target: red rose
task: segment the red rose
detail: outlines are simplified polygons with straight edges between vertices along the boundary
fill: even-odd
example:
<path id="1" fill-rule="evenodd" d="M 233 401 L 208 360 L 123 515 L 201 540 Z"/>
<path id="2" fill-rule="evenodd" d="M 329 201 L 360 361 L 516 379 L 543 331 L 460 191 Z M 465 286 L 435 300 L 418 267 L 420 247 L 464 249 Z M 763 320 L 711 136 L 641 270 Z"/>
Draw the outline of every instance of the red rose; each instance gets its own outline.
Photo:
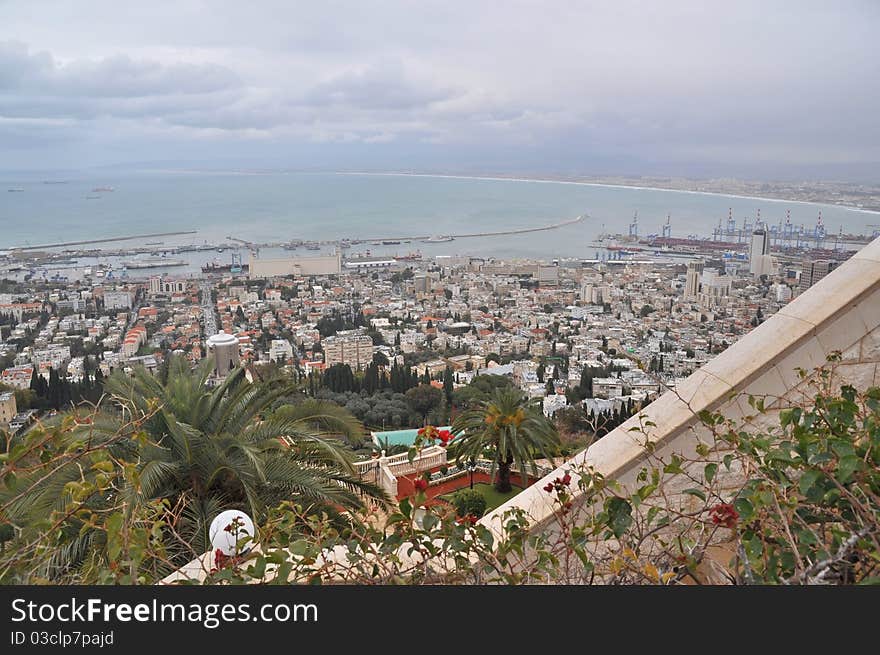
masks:
<path id="1" fill-rule="evenodd" d="M 553 483 L 548 483 L 548 484 L 543 487 L 543 488 L 546 492 L 551 493 L 554 491 L 555 487 Z"/>
<path id="2" fill-rule="evenodd" d="M 566 473 L 562 479 L 562 483 L 565 485 L 569 485 L 571 481 L 571 477 L 569 473 Z"/>
<path id="3" fill-rule="evenodd" d="M 418 491 L 424 491 L 429 487 L 428 481 L 423 478 L 419 478 L 414 481 L 414 488 Z"/>

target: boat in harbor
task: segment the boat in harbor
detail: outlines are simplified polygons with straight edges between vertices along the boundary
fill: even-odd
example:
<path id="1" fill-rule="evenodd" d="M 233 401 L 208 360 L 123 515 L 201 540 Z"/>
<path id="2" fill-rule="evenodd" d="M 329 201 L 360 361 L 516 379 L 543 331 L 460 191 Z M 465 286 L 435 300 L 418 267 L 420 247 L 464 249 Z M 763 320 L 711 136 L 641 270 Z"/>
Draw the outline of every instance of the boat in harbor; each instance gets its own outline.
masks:
<path id="1" fill-rule="evenodd" d="M 187 266 L 187 261 L 176 259 L 170 259 L 163 257 L 149 258 L 137 259 L 123 262 L 123 267 L 130 269 L 143 269 L 165 267 Z"/>
<path id="2" fill-rule="evenodd" d="M 420 251 L 414 251 L 416 252 L 411 252 L 405 255 L 395 255 L 394 258 L 399 261 L 416 261 L 421 259 L 422 255 Z"/>
<path id="3" fill-rule="evenodd" d="M 423 243 L 438 243 L 449 242 L 454 241 L 454 237 L 450 236 L 446 236 L 436 235 L 437 236 L 432 236 L 426 239 L 422 240 Z"/>
<path id="4" fill-rule="evenodd" d="M 10 192 L 23 192 L 26 190 L 23 188 L 19 187 L 16 187 L 12 188 L 8 188 L 7 191 Z"/>
<path id="5" fill-rule="evenodd" d="M 381 241 L 382 245 L 400 245 L 401 241 L 389 240 L 385 240 Z"/>
<path id="6" fill-rule="evenodd" d="M 92 193 L 114 192 L 114 187 L 106 186 L 102 187 L 97 187 L 92 189 Z"/>
<path id="7" fill-rule="evenodd" d="M 249 264 L 221 263 L 215 260 L 201 266 L 202 273 L 222 273 L 226 272 L 235 273 L 239 273 L 249 269 Z"/>

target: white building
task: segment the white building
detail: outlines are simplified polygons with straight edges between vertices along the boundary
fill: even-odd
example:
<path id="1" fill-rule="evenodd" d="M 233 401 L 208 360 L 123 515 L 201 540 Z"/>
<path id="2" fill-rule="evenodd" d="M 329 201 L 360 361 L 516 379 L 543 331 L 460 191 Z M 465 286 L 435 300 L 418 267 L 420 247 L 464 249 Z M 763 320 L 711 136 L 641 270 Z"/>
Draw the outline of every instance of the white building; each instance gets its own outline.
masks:
<path id="1" fill-rule="evenodd" d="M 703 273 L 701 283 L 701 287 L 698 296 L 700 305 L 705 308 L 712 308 L 726 304 L 730 295 L 732 280 L 729 276 L 721 275 L 714 269 L 706 269 Z"/>
<path id="2" fill-rule="evenodd" d="M 278 339 L 271 342 L 269 352 L 269 359 L 274 362 L 281 360 L 289 364 L 293 358 L 293 349 L 291 344 L 289 341 L 282 339 Z"/>
<path id="3" fill-rule="evenodd" d="M 787 285 L 783 284 L 779 284 L 776 288 L 776 301 L 780 303 L 787 302 L 791 300 L 792 296 L 792 289 Z"/>
<path id="4" fill-rule="evenodd" d="M 751 274 L 757 277 L 771 274 L 774 268 L 770 252 L 770 238 L 767 231 L 759 228 L 754 231 L 750 245 L 749 260 L 749 270 Z"/>
<path id="5" fill-rule="evenodd" d="M 620 378 L 594 378 L 592 383 L 593 393 L 596 398 L 602 398 L 609 399 L 621 396 L 623 395 L 623 384 Z"/>
<path id="6" fill-rule="evenodd" d="M 545 416 L 552 417 L 555 413 L 557 411 L 566 407 L 567 405 L 567 400 L 565 394 L 552 394 L 544 397 L 543 402 L 543 412 Z"/>
<path id="7" fill-rule="evenodd" d="M 214 375 L 218 378 L 223 378 L 232 370 L 237 366 L 240 360 L 240 348 L 238 338 L 221 330 L 219 333 L 208 338 L 207 343 L 208 355 L 214 357 Z"/>
<path id="8" fill-rule="evenodd" d="M 272 259 L 259 259 L 252 256 L 249 262 L 249 278 L 257 278 L 276 277 L 292 275 L 299 276 L 337 275 L 341 273 L 341 255 L 338 253 L 330 255 L 323 255 L 312 257 L 292 257 Z"/>
<path id="9" fill-rule="evenodd" d="M 687 266 L 686 280 L 684 294 L 685 301 L 697 301 L 700 290 L 700 283 L 704 268 L 704 262 L 699 262 L 689 262 Z"/>
<path id="10" fill-rule="evenodd" d="M 128 291 L 105 291 L 103 298 L 104 298 L 104 306 L 106 310 L 119 309 L 131 309 L 133 300 L 132 292 Z"/>
<path id="11" fill-rule="evenodd" d="M 341 363 L 349 365 L 354 370 L 359 370 L 364 368 L 372 362 L 373 352 L 373 342 L 370 336 L 359 334 L 353 331 L 339 332 L 334 336 L 324 339 L 321 343 L 324 354 L 324 360 L 327 366 Z"/>
<path id="12" fill-rule="evenodd" d="M 186 284 L 184 280 L 176 280 L 169 278 L 163 278 L 159 276 L 150 277 L 149 284 L 150 295 L 178 293 L 183 293 L 186 289 Z"/>

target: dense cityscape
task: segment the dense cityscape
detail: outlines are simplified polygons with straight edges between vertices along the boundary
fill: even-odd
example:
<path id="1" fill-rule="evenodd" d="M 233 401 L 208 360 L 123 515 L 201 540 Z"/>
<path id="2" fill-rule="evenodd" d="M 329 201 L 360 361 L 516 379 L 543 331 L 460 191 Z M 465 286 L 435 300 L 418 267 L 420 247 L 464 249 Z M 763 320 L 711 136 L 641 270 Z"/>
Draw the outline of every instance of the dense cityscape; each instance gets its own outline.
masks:
<path id="1" fill-rule="evenodd" d="M 118 369 L 129 371 L 138 365 L 155 372 L 172 352 L 186 356 L 194 366 L 213 352 L 212 341 L 223 335 L 252 378 L 264 377 L 263 368 L 279 369 L 301 382 L 306 392 L 334 398 L 373 430 L 419 427 L 427 418 L 446 425 L 452 407 L 438 400 L 427 417 L 413 411 L 404 394 L 421 383 L 462 388 L 481 375 L 504 376 L 531 398 L 541 398 L 545 415 L 556 416 L 564 433 L 580 448 L 607 430 L 613 414 L 642 406 L 708 361 L 832 270 L 851 251 L 831 250 L 832 259 L 811 261 L 812 240 L 799 250 L 770 255 L 775 233 L 758 226 L 743 244 L 745 252 L 712 248 L 714 241 L 703 242 L 702 252 L 681 250 L 679 260 L 653 256 L 632 236 L 617 235 L 620 246 L 604 244 L 610 259 L 553 262 L 446 256 L 418 260 L 322 255 L 250 260 L 249 266 L 191 277 L 162 275 L 108 282 L 91 276 L 70 283 L 36 278 L 29 282 L 5 281 L 0 294 L 3 420 L 14 431 L 24 429 L 44 411 L 58 410 L 71 401 L 100 398 L 100 381 Z"/>

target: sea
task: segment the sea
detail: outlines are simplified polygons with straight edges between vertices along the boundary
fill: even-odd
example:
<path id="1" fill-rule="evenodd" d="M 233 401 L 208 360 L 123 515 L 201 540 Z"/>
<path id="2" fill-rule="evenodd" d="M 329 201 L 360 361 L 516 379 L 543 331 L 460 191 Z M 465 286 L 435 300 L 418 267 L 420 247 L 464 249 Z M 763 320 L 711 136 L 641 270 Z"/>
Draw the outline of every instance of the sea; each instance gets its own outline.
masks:
<path id="1" fill-rule="evenodd" d="M 464 255 L 501 258 L 592 258 L 599 254 L 594 242 L 604 233 L 626 233 L 637 214 L 639 235 L 660 234 L 668 216 L 672 237 L 708 237 L 730 211 L 738 224 L 759 216 L 769 224 L 780 224 L 789 210 L 792 222 L 813 229 L 820 211 L 827 233 L 871 233 L 870 223 L 880 223 L 877 214 L 839 206 L 693 192 L 540 180 L 432 175 L 350 173 L 146 171 L 122 173 L 104 171 L 53 178 L 33 174 L 0 178 L 0 251 L 16 247 L 174 231 L 196 231 L 192 234 L 101 244 L 94 247 L 113 248 L 148 245 L 161 255 L 177 246 L 218 245 L 209 251 L 181 255 L 189 264 L 179 269 L 138 272 L 142 274 L 169 272 L 196 273 L 205 262 L 229 263 L 232 252 L 249 253 L 233 239 L 259 243 L 278 243 L 296 240 L 329 241 L 341 239 L 400 240 L 400 244 L 380 245 L 368 241 L 350 252 L 369 256 L 421 255 Z M 429 244 L 412 237 L 498 231 L 543 226 L 583 216 L 585 220 L 558 229 L 524 234 L 467 238 Z M 309 251 L 263 250 L 259 256 L 308 255 Z M 334 246 L 325 243 L 320 251 L 331 252 Z"/>

